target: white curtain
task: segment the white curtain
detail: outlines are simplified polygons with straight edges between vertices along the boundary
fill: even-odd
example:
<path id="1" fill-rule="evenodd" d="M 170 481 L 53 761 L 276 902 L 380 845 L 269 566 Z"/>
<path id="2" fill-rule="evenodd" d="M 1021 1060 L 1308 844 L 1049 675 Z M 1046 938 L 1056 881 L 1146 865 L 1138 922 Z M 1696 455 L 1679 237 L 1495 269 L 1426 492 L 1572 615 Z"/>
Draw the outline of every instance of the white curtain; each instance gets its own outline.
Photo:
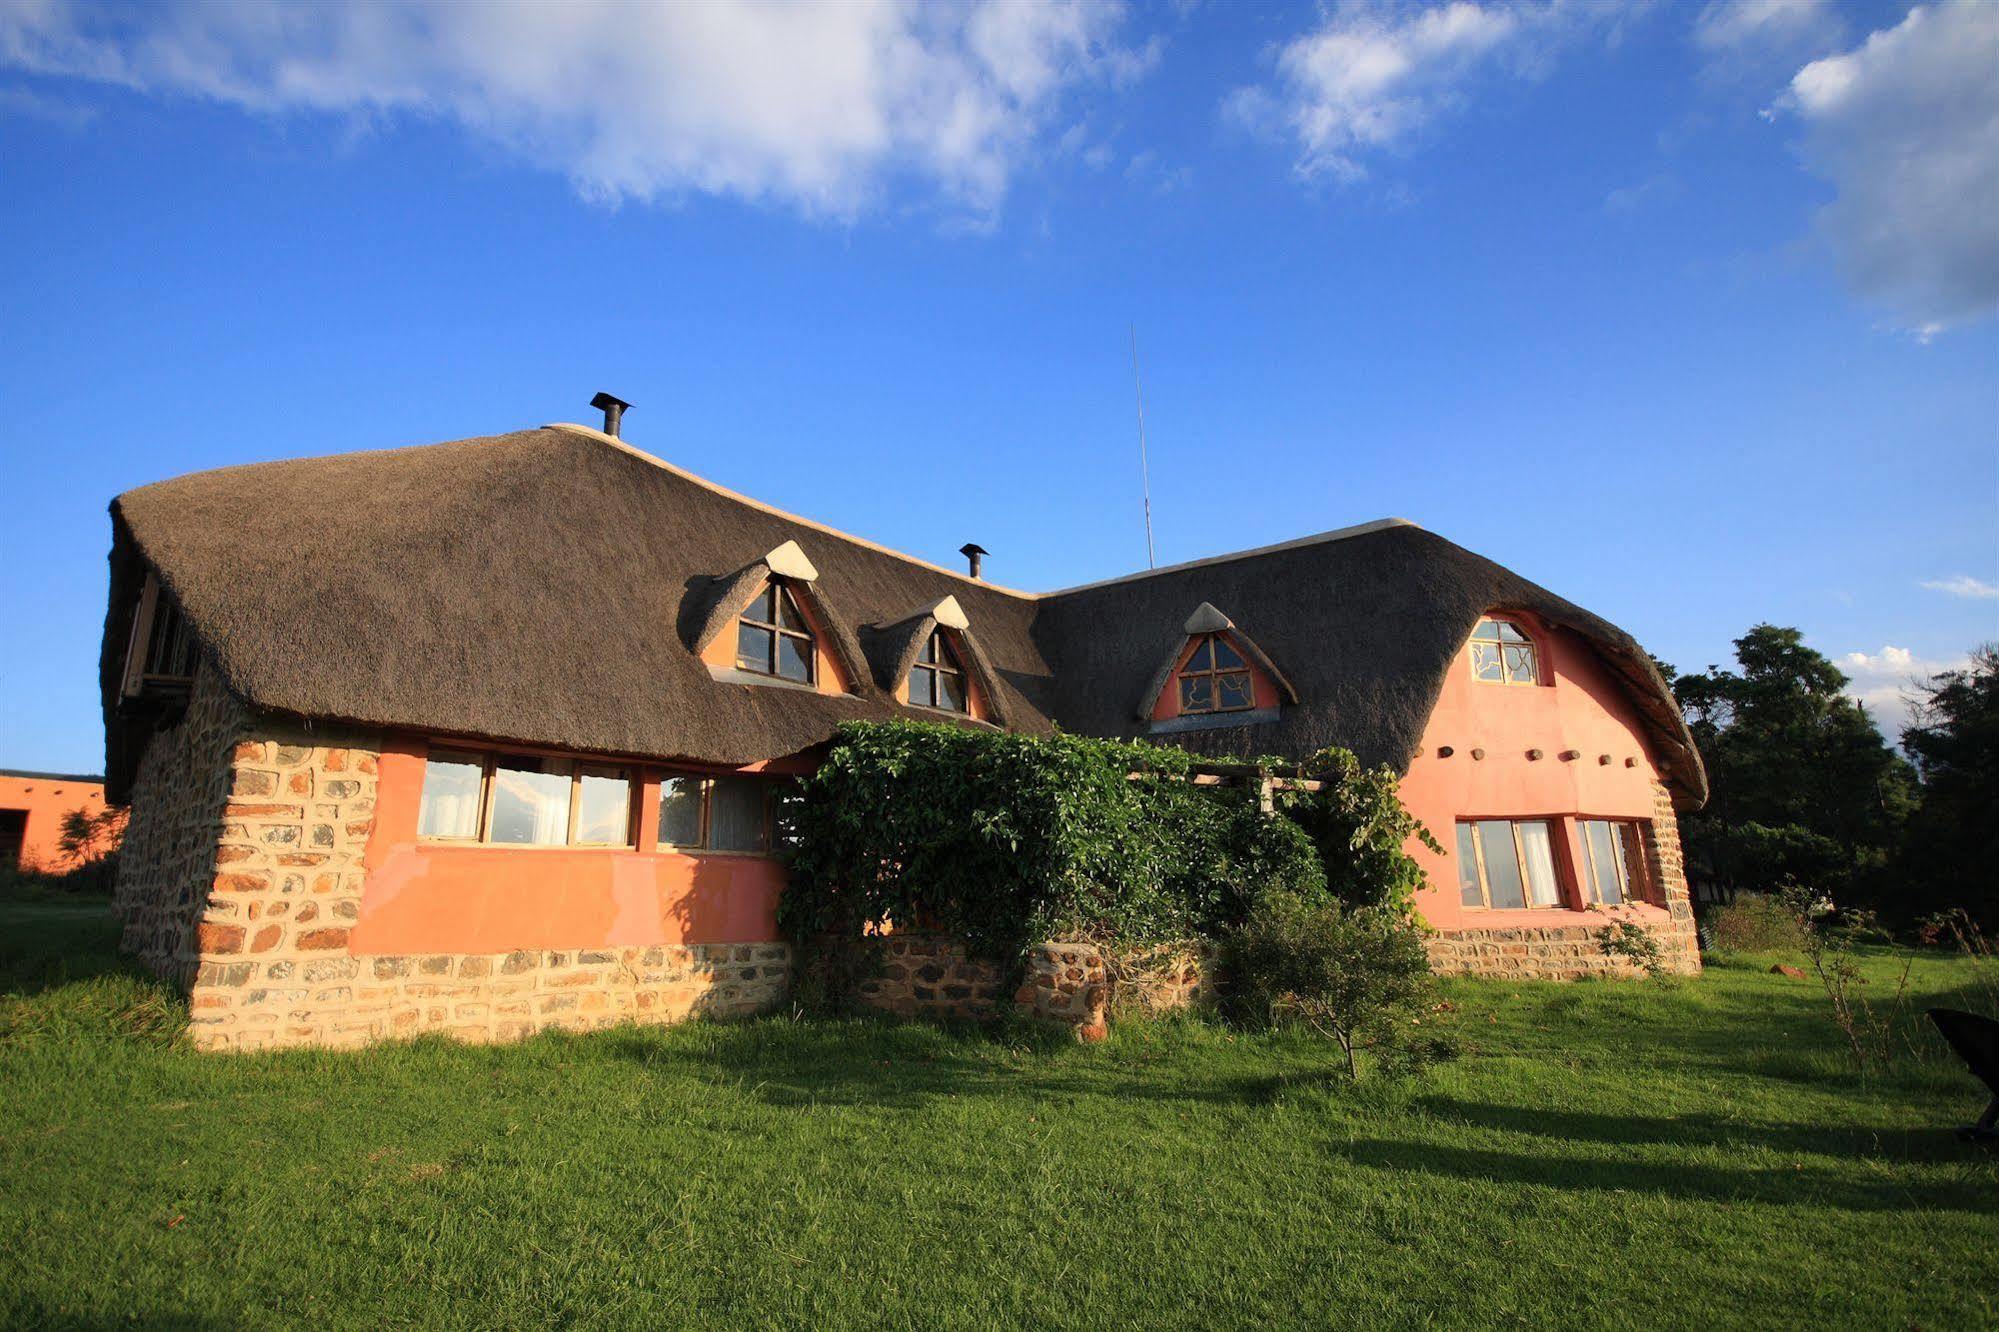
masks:
<path id="1" fill-rule="evenodd" d="M 1548 823 L 1543 822 L 1522 822 L 1517 826 L 1525 861 L 1529 904 L 1535 906 L 1550 906 L 1558 904 L 1559 898 Z"/>

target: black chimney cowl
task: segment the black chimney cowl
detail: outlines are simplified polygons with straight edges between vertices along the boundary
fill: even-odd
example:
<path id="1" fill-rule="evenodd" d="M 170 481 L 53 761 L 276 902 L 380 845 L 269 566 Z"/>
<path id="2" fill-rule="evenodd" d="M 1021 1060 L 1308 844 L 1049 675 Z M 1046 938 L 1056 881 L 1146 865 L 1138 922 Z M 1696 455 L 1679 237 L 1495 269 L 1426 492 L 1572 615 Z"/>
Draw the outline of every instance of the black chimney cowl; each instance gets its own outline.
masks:
<path id="1" fill-rule="evenodd" d="M 623 414 L 631 405 L 606 392 L 599 392 L 592 399 L 590 405 L 601 410 L 604 415 L 603 432 L 615 438 L 621 438 L 621 420 Z"/>
<path id="2" fill-rule="evenodd" d="M 981 578 L 982 557 L 990 553 L 975 543 L 968 543 L 960 548 L 960 553 L 968 557 L 970 576 L 974 579 Z"/>

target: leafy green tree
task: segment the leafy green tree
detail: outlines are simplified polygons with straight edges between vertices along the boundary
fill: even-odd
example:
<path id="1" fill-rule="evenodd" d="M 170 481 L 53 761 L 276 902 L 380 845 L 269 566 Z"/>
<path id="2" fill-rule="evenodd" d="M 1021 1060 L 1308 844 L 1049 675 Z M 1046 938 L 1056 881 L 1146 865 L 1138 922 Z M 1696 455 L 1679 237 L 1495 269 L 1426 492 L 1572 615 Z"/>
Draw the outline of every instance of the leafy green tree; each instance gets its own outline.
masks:
<path id="1" fill-rule="evenodd" d="M 1712 793 L 1708 806 L 1682 824 L 1693 877 L 1734 889 L 1763 890 L 1791 881 L 1831 892 L 1840 903 L 1877 904 L 1890 888 L 1885 866 L 1918 799 L 1913 769 L 1889 747 L 1865 709 L 1842 693 L 1848 679 L 1827 658 L 1804 644 L 1799 630 L 1759 623 L 1734 642 L 1738 670 L 1712 666 L 1704 673 L 1678 676 L 1674 688 L 1709 773 Z"/>
<path id="2" fill-rule="evenodd" d="M 1939 674 L 1920 684 L 1913 723 L 1903 731 L 1902 742 L 1921 779 L 1922 804 L 1910 822 L 1899 867 L 1905 885 L 1907 915 L 1962 907 L 1986 930 L 1999 930 L 1999 643 L 1980 646 L 1968 668 Z"/>

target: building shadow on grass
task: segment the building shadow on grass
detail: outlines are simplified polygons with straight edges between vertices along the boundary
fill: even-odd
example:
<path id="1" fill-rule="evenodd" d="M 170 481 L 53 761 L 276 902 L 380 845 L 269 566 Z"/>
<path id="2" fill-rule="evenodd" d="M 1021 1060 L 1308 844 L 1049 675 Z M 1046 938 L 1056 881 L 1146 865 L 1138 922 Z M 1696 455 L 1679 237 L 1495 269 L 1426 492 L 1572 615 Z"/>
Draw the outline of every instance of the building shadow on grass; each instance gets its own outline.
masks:
<path id="1" fill-rule="evenodd" d="M 941 1098 L 1092 1099 L 1226 1105 L 1268 1100 L 1274 1079 L 1266 1075 L 1162 1079 L 1157 1072 L 1110 1061 L 1067 1060 L 1058 1053 L 1071 1043 L 1066 1033 L 1022 1058 L 1018 1045 L 974 1029 L 943 1030 L 923 1023 L 870 1019 L 845 1022 L 717 1025 L 695 1043 L 639 1028 L 614 1037 L 616 1053 L 662 1071 L 724 1083 L 774 1106 L 864 1106 L 912 1110 Z"/>
<path id="2" fill-rule="evenodd" d="M 1864 1180 L 1800 1162 L 1783 1166 L 1720 1168 L 1677 1160 L 1604 1160 L 1544 1151 L 1529 1154 L 1390 1139 L 1360 1139 L 1331 1148 L 1333 1156 L 1365 1168 L 1514 1186 L 1540 1186 L 1567 1192 L 1590 1190 L 1704 1203 L 1828 1207 L 1857 1212 L 1900 1211 L 1917 1208 L 1986 1214 L 1992 1209 L 1990 1186 L 1974 1179 L 1958 1179 L 1913 1189 L 1901 1179 Z"/>
<path id="3" fill-rule="evenodd" d="M 121 924 L 103 899 L 83 899 L 77 902 L 0 900 L 0 994 L 26 997 L 101 976 L 125 974 L 151 978 L 142 966 L 117 951 Z"/>
<path id="4" fill-rule="evenodd" d="M 1899 1162 L 1966 1160 L 1966 1153 L 1945 1124 L 1924 1128 L 1837 1123 L 1760 1123 L 1701 1114 L 1658 1116 L 1602 1114 L 1546 1107 L 1496 1105 L 1438 1096 L 1422 1096 L 1411 1104 L 1436 1118 L 1483 1128 L 1566 1141 L 1622 1145 L 1655 1144 L 1672 1146 L 1746 1148 L 1792 1154 L 1804 1153 L 1862 1157 L 1891 1156 Z"/>

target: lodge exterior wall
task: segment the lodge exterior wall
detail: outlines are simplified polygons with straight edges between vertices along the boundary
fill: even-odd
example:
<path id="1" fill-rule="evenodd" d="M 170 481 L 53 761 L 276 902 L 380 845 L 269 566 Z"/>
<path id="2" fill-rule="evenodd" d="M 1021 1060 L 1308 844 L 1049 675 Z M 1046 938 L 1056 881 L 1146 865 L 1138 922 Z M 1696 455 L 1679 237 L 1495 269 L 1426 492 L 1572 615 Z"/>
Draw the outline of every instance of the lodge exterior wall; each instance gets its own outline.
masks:
<path id="1" fill-rule="evenodd" d="M 356 1045 L 387 1037 L 437 1033 L 474 1041 L 515 1039 L 549 1026 L 582 1031 L 625 1022 L 670 1022 L 695 1014 L 742 1016 L 775 1006 L 790 991 L 791 949 L 779 942 L 379 955 L 356 954 L 350 944 L 368 877 L 363 861 L 373 826 L 382 739 L 377 732 L 301 724 L 252 714 L 203 670 L 180 722 L 155 734 L 133 788 L 133 818 L 116 893 L 125 950 L 189 992 L 191 1042 L 204 1050 Z"/>
<path id="2" fill-rule="evenodd" d="M 901 932 L 865 940 L 860 946 L 871 954 L 872 974 L 858 984 L 858 996 L 863 1005 L 900 1016 L 932 1018 L 983 1018 L 993 1016 L 1010 1003 L 1032 1018 L 1076 1027 L 1086 1038 L 1101 1035 L 1110 1016 L 1129 1012 L 1160 1013 L 1201 1003 L 1211 993 L 1212 981 L 1206 957 L 1194 945 L 1168 945 L 1127 959 L 1117 968 L 1094 943 L 1049 940 L 1030 948 L 1020 984 L 1009 993 L 1003 968 L 969 956 L 963 945 L 949 936 L 927 932 Z"/>
<path id="3" fill-rule="evenodd" d="M 1490 928 L 1454 928 L 1434 934 L 1426 943 L 1432 965 L 1440 974 L 1477 976 L 1511 980 L 1542 979 L 1575 979 L 1587 976 L 1630 976 L 1641 974 L 1639 966 L 1627 959 L 1605 954 L 1595 935 L 1619 918 L 1635 920 L 1652 931 L 1660 947 L 1661 965 L 1671 974 L 1698 974 L 1701 968 L 1698 939 L 1684 867 L 1682 846 L 1671 794 L 1663 784 L 1654 784 L 1654 810 L 1642 837 L 1648 881 L 1660 901 L 1650 904 L 1660 910 L 1608 911 L 1589 925 L 1560 924 Z"/>

